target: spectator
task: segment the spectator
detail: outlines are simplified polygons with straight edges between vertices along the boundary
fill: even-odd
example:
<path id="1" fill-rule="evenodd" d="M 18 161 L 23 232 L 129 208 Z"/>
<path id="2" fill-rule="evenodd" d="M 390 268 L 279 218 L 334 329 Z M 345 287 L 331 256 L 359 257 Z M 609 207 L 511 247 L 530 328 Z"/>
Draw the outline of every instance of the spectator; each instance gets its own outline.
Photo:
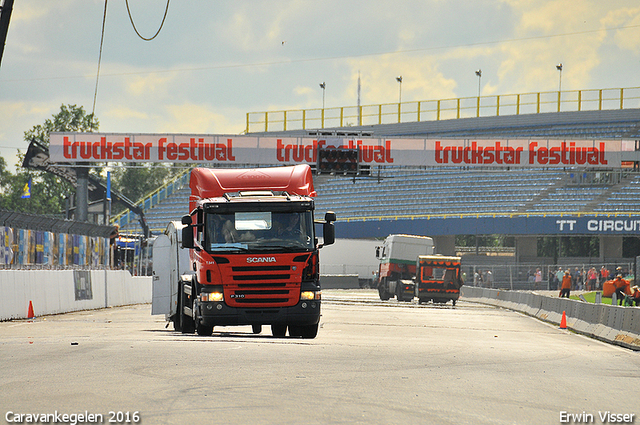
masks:
<path id="1" fill-rule="evenodd" d="M 615 289 L 615 293 L 620 305 L 622 305 L 624 299 L 626 294 L 625 294 L 624 290 L 628 282 L 626 281 L 622 278 L 622 274 L 617 274 L 616 278 L 614 281 Z"/>
<path id="2" fill-rule="evenodd" d="M 561 267 L 558 267 L 558 271 L 556 273 L 556 277 L 559 285 L 561 286 L 564 275 L 565 274 Z"/>
<path id="3" fill-rule="evenodd" d="M 601 278 L 598 287 L 595 289 L 599 289 L 603 288 L 603 283 L 609 279 L 610 271 L 603 265 L 600 270 L 600 276 Z"/>
<path id="4" fill-rule="evenodd" d="M 537 268 L 535 275 L 534 289 L 538 289 L 542 282 L 542 273 L 540 268 Z"/>
<path id="5" fill-rule="evenodd" d="M 588 291 L 595 290 L 597 282 L 598 275 L 596 270 L 593 266 L 589 271 L 587 277 L 587 288 L 586 288 Z"/>
<path id="6" fill-rule="evenodd" d="M 486 280 L 488 288 L 492 288 L 493 286 L 493 278 L 491 270 L 488 270 L 486 273 Z"/>
<path id="7" fill-rule="evenodd" d="M 566 270 L 563 277 L 562 281 L 562 285 L 560 293 L 560 297 L 564 297 L 569 298 L 572 285 L 572 278 L 570 274 L 569 270 Z"/>
<path id="8" fill-rule="evenodd" d="M 558 281 L 555 273 L 550 269 L 549 268 L 549 273 L 548 277 L 549 283 L 549 289 L 558 289 Z"/>
<path id="9" fill-rule="evenodd" d="M 637 307 L 640 306 L 640 288 L 636 285 L 631 288 L 631 298 L 632 302 L 631 305 L 633 306 L 634 301 Z"/>
<path id="10" fill-rule="evenodd" d="M 581 290 L 582 288 L 582 273 L 579 269 L 577 266 L 572 277 L 573 281 L 573 287 L 577 290 Z"/>

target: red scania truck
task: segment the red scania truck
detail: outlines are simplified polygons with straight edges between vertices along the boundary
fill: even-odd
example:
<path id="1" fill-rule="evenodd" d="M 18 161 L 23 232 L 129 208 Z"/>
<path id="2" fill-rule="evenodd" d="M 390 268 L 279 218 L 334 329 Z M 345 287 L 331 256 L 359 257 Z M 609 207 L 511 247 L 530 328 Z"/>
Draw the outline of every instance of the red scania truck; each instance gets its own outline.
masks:
<path id="1" fill-rule="evenodd" d="M 319 248 L 334 243 L 336 213 L 326 212 L 324 220 L 314 221 L 314 189 L 311 169 L 307 164 L 285 167 L 249 169 L 214 169 L 196 168 L 191 171 L 189 214 L 183 217 L 181 223 L 173 222 L 168 226 L 166 234 L 154 242 L 154 294 L 152 314 L 164 314 L 177 330 L 187 333 L 196 332 L 200 335 L 212 335 L 214 326 L 251 325 L 254 333 L 260 333 L 263 325 L 270 325 L 273 336 L 284 337 L 288 329 L 290 337 L 316 338 L 320 317 L 321 293 L 319 278 Z M 314 223 L 323 225 L 323 244 L 317 242 Z M 180 254 L 180 247 L 189 249 L 189 259 Z"/>

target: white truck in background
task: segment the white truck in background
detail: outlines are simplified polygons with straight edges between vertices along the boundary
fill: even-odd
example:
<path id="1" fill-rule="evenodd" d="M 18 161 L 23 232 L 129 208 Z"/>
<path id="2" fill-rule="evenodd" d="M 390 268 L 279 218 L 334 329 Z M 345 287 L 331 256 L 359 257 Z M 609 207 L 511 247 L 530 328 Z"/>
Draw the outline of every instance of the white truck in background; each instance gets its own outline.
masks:
<path id="1" fill-rule="evenodd" d="M 400 301 L 411 301 L 415 295 L 415 282 L 417 258 L 421 255 L 434 255 L 434 244 L 432 238 L 423 236 L 395 234 L 387 236 L 382 246 L 376 247 L 376 256 L 379 260 L 379 269 L 377 286 L 381 300 L 387 300 L 395 296 Z"/>

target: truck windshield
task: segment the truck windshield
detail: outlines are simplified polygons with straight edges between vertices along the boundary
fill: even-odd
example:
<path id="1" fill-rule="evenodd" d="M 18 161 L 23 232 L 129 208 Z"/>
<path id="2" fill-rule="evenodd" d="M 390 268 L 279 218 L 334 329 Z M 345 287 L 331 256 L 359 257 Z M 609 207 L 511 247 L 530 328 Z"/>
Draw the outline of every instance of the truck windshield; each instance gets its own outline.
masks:
<path id="1" fill-rule="evenodd" d="M 206 233 L 204 245 L 209 252 L 234 251 L 273 251 L 277 250 L 296 251 L 306 251 L 314 248 L 314 236 L 313 217 L 311 211 L 295 212 L 259 212 L 206 213 Z"/>

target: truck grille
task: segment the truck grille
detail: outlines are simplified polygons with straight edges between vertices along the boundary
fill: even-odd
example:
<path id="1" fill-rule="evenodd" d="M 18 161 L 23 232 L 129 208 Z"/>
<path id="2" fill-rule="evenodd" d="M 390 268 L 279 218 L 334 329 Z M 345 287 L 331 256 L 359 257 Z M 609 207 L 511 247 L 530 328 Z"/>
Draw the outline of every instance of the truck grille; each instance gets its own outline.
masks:
<path id="1" fill-rule="evenodd" d="M 299 301 L 300 293 L 299 287 L 296 282 L 292 282 L 291 267 L 287 265 L 267 265 L 262 264 L 253 266 L 231 266 L 231 276 L 233 284 L 228 287 L 229 293 L 224 296 L 230 306 L 260 307 L 277 306 L 293 306 Z"/>

